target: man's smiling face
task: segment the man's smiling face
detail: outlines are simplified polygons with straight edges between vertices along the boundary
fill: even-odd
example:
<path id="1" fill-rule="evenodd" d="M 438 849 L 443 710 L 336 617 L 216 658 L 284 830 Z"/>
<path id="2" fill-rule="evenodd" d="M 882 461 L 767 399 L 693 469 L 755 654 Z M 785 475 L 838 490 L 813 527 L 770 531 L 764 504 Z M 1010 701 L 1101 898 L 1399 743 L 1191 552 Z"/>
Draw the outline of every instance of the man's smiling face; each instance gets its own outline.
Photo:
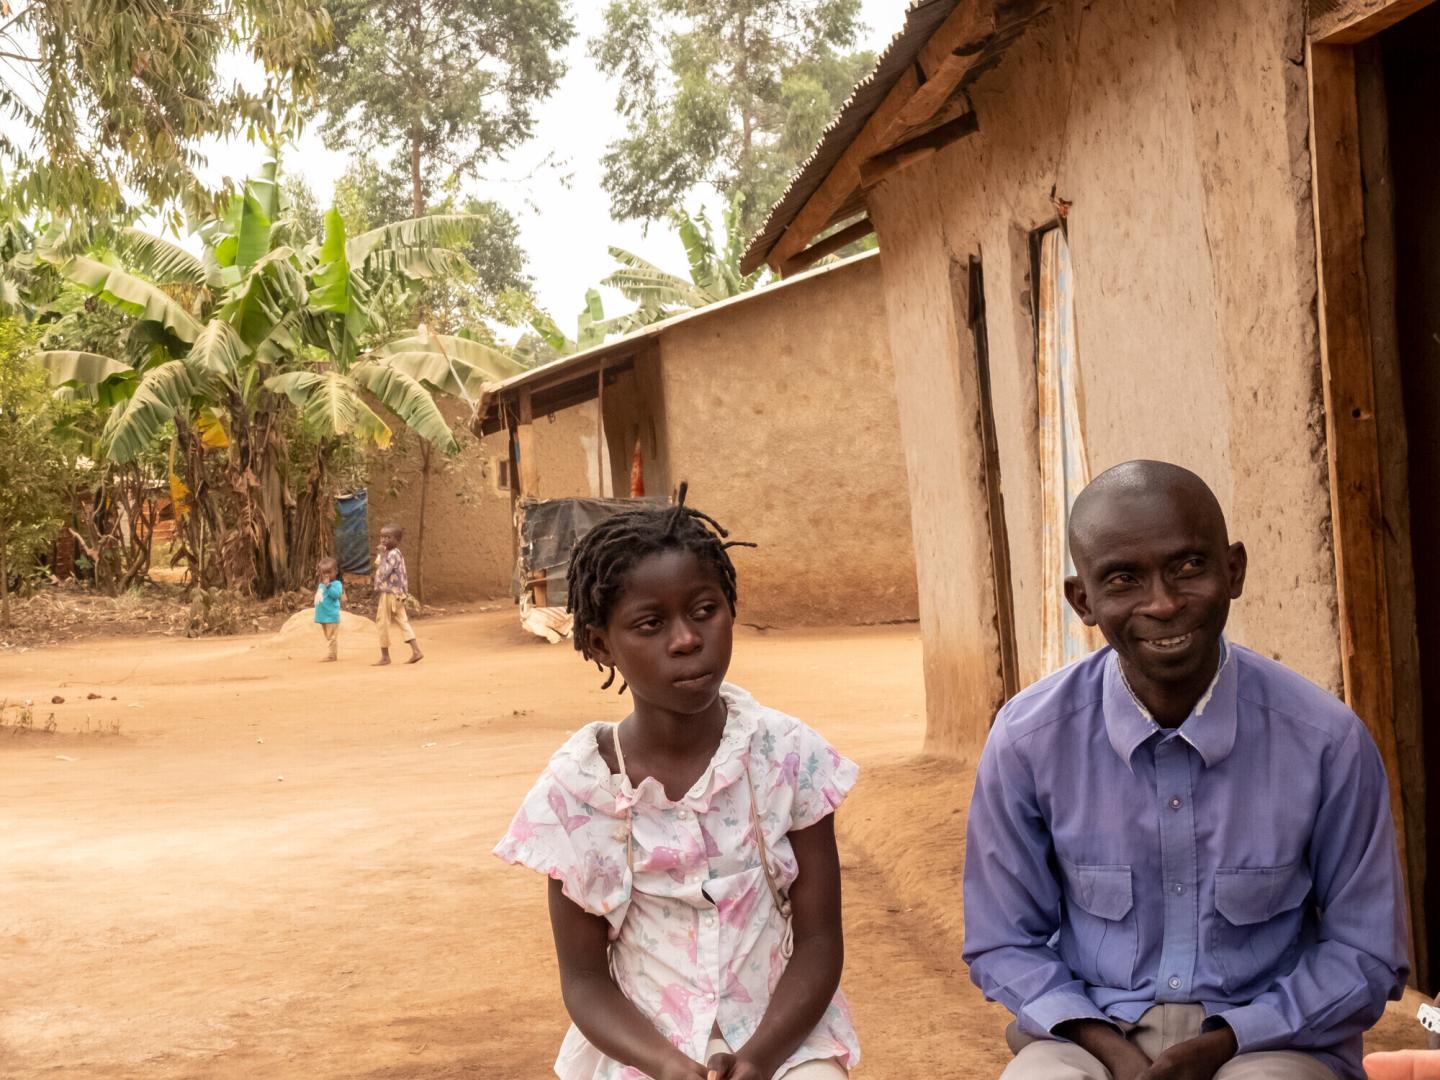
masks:
<path id="1" fill-rule="evenodd" d="M 1096 626 L 1119 655 L 1127 675 L 1143 698 L 1142 686 L 1171 687 L 1207 684 L 1218 666 L 1220 638 L 1226 624 L 1231 600 L 1241 596 L 1247 559 L 1243 545 L 1229 543 L 1223 516 L 1211 493 L 1195 478 L 1198 490 L 1186 483 L 1164 481 L 1125 484 L 1094 492 L 1073 523 L 1072 552 L 1078 573 L 1067 582 L 1066 596 L 1087 625 Z"/>

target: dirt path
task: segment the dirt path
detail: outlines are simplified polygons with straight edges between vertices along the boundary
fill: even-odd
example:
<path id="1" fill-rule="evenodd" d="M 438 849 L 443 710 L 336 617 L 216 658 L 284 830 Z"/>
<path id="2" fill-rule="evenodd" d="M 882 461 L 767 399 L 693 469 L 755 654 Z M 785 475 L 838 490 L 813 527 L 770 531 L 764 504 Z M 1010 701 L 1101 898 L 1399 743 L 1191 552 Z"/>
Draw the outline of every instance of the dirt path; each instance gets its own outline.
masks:
<path id="1" fill-rule="evenodd" d="M 59 734 L 0 737 L 0 1076 L 11 1077 L 427 1077 L 543 1078 L 564 1028 L 540 880 L 488 855 L 544 758 L 574 727 L 622 708 L 568 647 L 549 647 L 520 633 L 509 610 L 417 623 L 428 658 L 416 667 L 369 668 L 374 638 L 349 632 L 339 665 L 318 665 L 318 635 L 210 640 L 109 639 L 0 657 L 0 699 L 34 699 L 38 724 L 53 712 Z M 847 986 L 858 1017 L 870 1080 L 996 1075 L 1005 1013 L 981 1001 L 964 976 L 955 939 L 964 766 L 914 760 L 922 736 L 919 645 L 915 628 L 740 635 L 731 676 L 765 701 L 809 719 L 868 769 L 841 821 L 847 892 Z M 893 814 L 913 822 L 901 838 L 905 858 L 876 858 Z"/>
<path id="2" fill-rule="evenodd" d="M 564 1027 L 539 880 L 487 854 L 546 756 L 577 725 L 621 707 L 568 647 L 548 647 L 522 635 L 505 612 L 418 624 L 429 656 L 418 667 L 369 668 L 369 645 L 351 634 L 340 665 L 317 665 L 314 636 L 197 641 L 113 639 L 4 657 L 0 697 L 34 699 L 38 724 L 53 712 L 59 735 L 1 736 L 0 961 L 0 1073 L 8 1077 L 545 1076 Z M 765 700 L 806 717 L 864 762 L 914 753 L 921 738 L 918 647 L 913 627 L 814 635 L 744 633 L 731 675 Z M 966 995 L 959 966 L 929 957 L 923 937 L 892 933 L 894 899 L 857 854 L 847 854 L 852 991 L 874 1077 L 923 1075 L 939 1064 L 939 1041 L 915 1038 L 915 1016 L 941 1029 Z M 116 723 L 119 736 L 74 735 Z"/>

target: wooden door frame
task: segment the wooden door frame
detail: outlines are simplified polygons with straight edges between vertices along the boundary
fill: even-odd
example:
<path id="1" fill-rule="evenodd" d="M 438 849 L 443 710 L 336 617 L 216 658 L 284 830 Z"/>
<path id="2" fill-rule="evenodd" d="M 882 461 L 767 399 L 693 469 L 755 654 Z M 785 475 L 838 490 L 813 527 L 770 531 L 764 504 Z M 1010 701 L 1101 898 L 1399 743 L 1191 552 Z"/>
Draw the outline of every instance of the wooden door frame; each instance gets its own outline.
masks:
<path id="1" fill-rule="evenodd" d="M 1365 215 L 1354 47 L 1434 0 L 1310 0 L 1311 15 L 1306 43 L 1317 268 L 1319 339 L 1340 630 L 1340 652 L 1345 701 L 1361 718 L 1375 739 L 1390 780 L 1390 801 L 1406 883 L 1425 879 L 1424 822 L 1406 822 L 1399 770 L 1381 480 L 1381 463 L 1370 319 L 1370 299 L 1364 259 Z M 1409 890 L 1415 978 L 1430 981 L 1423 947 L 1417 951 L 1414 930 L 1424 914 L 1423 889 Z"/>

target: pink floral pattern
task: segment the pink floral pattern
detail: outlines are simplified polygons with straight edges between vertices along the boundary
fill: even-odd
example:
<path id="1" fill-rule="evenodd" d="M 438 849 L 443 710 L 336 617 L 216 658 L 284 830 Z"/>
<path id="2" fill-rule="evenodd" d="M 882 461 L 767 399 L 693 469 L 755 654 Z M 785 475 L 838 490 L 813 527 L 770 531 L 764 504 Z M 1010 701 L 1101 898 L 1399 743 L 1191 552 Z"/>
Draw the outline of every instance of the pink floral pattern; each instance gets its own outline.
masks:
<path id="1" fill-rule="evenodd" d="M 857 778 L 858 769 L 805 723 L 758 704 L 747 692 L 727 683 L 721 690 L 729 709 L 721 743 L 707 770 L 683 798 L 672 802 L 653 777 L 633 787 L 627 778 L 612 775 L 597 750 L 598 722 L 581 729 L 554 755 L 494 854 L 558 879 L 567 898 L 610 923 L 611 966 L 618 985 L 666 1037 L 696 1060 L 702 1060 L 711 1030 L 717 1026 L 730 1046 L 742 1046 L 758 1026 L 786 964 L 781 948 L 785 926 L 767 886 L 750 820 L 750 797 L 744 778 L 748 761 L 776 882 L 786 888 L 799 873 L 788 833 L 815 824 L 839 806 Z M 844 996 L 838 992 L 819 1024 L 776 1075 L 806 1061 L 833 1058 L 849 1069 L 859 1061 L 858 1041 Z M 630 1080 L 643 1074 L 601 1054 L 572 1025 L 554 1068 L 561 1080 Z M 626 818 L 633 813 L 633 878 L 626 859 Z"/>

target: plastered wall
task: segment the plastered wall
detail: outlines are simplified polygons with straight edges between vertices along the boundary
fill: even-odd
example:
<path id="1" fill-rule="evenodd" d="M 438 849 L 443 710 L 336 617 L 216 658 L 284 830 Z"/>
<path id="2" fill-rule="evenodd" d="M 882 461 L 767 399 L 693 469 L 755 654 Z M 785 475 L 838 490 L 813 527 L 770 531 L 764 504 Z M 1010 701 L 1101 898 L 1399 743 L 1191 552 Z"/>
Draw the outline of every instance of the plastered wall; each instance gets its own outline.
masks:
<path id="1" fill-rule="evenodd" d="M 879 260 L 870 256 L 677 324 L 661 337 L 661 365 L 671 483 L 688 480 L 692 502 L 758 548 L 732 551 L 740 577 L 741 621 L 764 626 L 865 624 L 916 619 L 918 609 L 908 501 Z"/>
<path id="2" fill-rule="evenodd" d="M 451 459 L 437 458 L 430 485 L 424 557 L 424 574 L 429 604 L 509 596 L 513 569 L 510 492 L 498 488 L 498 462 L 507 460 L 506 433 L 500 432 L 479 440 L 469 440 L 463 452 Z M 541 497 L 588 496 L 596 494 L 599 485 L 595 407 L 592 403 L 534 419 Z M 413 442 L 376 455 L 371 471 L 368 520 L 373 550 L 381 526 L 395 520 L 406 529 L 405 548 L 413 586 L 419 517 L 420 455 Z M 468 410 L 449 407 L 445 412 L 453 430 L 461 431 L 468 420 Z"/>
<path id="3" fill-rule="evenodd" d="M 1323 685 L 1338 690 L 1340 678 L 1314 303 L 1316 292 L 1301 5 L 1284 0 L 1115 0 L 1089 5 L 1058 2 L 971 91 L 981 130 L 882 182 L 869 199 L 880 237 L 919 568 L 932 745 L 961 750 L 978 746 L 988 727 L 993 686 L 993 579 L 984 558 L 983 505 L 971 461 L 978 451 L 972 369 L 951 270 L 976 253 L 984 260 L 991 372 L 1009 538 L 1021 683 L 1040 677 L 1040 604 L 1041 532 L 1028 235 L 1057 216 L 1050 192 L 1069 202 L 1068 232 L 1074 267 L 1085 429 L 1092 473 L 1134 456 L 1164 458 L 1191 467 L 1210 482 L 1251 554 L 1250 586 L 1232 615 L 1231 637 L 1277 657 Z"/>

